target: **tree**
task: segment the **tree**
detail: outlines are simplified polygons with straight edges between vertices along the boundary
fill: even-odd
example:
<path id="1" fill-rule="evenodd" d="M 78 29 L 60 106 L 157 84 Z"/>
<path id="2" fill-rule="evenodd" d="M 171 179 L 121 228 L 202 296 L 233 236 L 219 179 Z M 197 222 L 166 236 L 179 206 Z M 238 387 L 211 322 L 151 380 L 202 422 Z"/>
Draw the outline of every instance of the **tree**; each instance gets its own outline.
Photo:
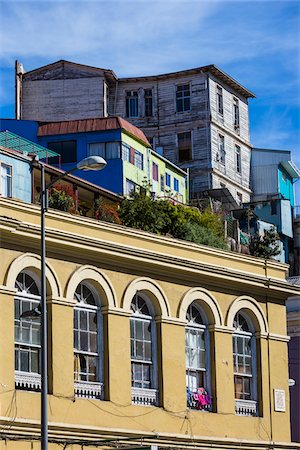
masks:
<path id="1" fill-rule="evenodd" d="M 174 205 L 170 200 L 156 200 L 147 194 L 146 189 L 139 192 L 133 192 L 129 199 L 125 199 L 122 203 L 120 209 L 120 218 L 125 226 L 127 226 L 163 235 L 170 235 L 176 238 L 224 249 L 227 248 L 224 239 L 224 231 L 221 214 L 215 214 L 209 210 L 205 210 L 202 214 L 198 209 L 182 205 Z"/>
<path id="2" fill-rule="evenodd" d="M 265 230 L 263 236 L 259 235 L 257 231 L 251 238 L 249 247 L 251 255 L 259 257 L 266 259 L 270 259 L 280 254 L 280 249 L 278 241 L 279 237 L 274 227 L 269 230 Z"/>

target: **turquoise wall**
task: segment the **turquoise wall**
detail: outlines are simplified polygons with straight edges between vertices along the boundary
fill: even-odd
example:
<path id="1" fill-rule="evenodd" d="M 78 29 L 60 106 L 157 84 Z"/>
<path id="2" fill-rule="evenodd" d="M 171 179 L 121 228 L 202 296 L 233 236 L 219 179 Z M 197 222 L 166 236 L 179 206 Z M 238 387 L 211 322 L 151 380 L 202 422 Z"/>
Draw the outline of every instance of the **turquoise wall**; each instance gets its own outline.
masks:
<path id="1" fill-rule="evenodd" d="M 294 199 L 293 184 L 292 179 L 285 169 L 281 166 L 279 166 L 278 171 L 278 182 L 279 192 L 285 199 L 290 200 L 291 206 L 294 206 Z"/>

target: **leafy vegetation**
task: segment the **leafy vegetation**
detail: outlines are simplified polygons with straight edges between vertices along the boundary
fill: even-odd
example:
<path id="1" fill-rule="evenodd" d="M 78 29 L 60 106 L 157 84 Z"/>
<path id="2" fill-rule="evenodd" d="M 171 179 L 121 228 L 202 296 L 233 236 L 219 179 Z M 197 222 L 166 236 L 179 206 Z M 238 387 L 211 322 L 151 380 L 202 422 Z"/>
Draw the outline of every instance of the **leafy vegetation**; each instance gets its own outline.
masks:
<path id="1" fill-rule="evenodd" d="M 250 243 L 250 247 L 249 245 L 251 255 L 259 257 L 266 259 L 271 259 L 271 258 L 280 254 L 280 250 L 278 242 L 279 238 L 278 235 L 273 226 L 269 231 L 265 230 L 263 237 L 256 232 L 252 237 Z"/>
<path id="2" fill-rule="evenodd" d="M 147 194 L 146 189 L 139 192 L 133 192 L 130 197 L 122 202 L 119 215 L 123 225 L 162 235 L 167 235 L 186 240 L 199 244 L 204 244 L 223 249 L 227 248 L 224 238 L 224 231 L 223 227 L 222 216 L 207 209 L 201 213 L 197 208 L 188 207 L 173 203 L 167 200 L 155 200 Z"/>
<path id="3" fill-rule="evenodd" d="M 67 212 L 72 212 L 75 207 L 75 195 L 71 186 L 60 184 L 56 184 L 49 190 L 48 203 L 48 207 L 52 208 Z"/>
<path id="4" fill-rule="evenodd" d="M 106 202 L 105 202 L 103 198 L 100 198 L 95 201 L 94 209 L 95 211 L 95 217 L 97 220 L 101 220 L 112 223 L 120 224 L 122 223 L 119 217 L 118 208 L 118 206 L 114 204 L 110 204 Z"/>

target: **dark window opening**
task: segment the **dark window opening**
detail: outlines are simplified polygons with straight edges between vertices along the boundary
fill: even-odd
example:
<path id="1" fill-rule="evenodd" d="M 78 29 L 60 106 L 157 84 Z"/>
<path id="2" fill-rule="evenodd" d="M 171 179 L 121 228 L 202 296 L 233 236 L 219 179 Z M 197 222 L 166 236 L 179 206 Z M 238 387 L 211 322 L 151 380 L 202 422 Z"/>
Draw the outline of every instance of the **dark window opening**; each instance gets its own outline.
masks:
<path id="1" fill-rule="evenodd" d="M 178 141 L 178 160 L 179 162 L 188 161 L 192 159 L 192 147 L 191 136 L 191 132 L 186 132 L 184 133 L 180 133 L 177 135 Z"/>
<path id="2" fill-rule="evenodd" d="M 145 89 L 144 93 L 145 109 L 145 116 L 147 117 L 151 117 L 153 114 L 153 110 L 152 93 L 152 89 Z"/>
<path id="3" fill-rule="evenodd" d="M 77 160 L 77 142 L 76 140 L 72 140 L 70 141 L 64 141 L 48 142 L 47 146 L 50 150 L 54 151 L 59 154 L 60 154 L 61 158 L 61 163 L 65 163 L 76 162 Z M 51 164 L 58 164 L 59 162 L 57 157 L 53 158 L 51 158 Z"/>

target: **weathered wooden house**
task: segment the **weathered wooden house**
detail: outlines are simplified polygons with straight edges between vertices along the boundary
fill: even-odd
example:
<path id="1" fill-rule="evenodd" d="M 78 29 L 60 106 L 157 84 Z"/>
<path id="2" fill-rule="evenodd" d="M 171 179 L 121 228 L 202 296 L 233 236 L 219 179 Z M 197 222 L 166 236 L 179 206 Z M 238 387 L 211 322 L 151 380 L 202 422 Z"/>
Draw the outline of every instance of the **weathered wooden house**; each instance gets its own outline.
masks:
<path id="1" fill-rule="evenodd" d="M 143 130 L 153 147 L 162 151 L 165 157 L 184 168 L 190 168 L 191 192 L 193 198 L 202 197 L 204 192 L 214 197 L 223 198 L 225 193 L 232 204 L 250 201 L 249 175 L 251 146 L 249 132 L 248 99 L 255 97 L 252 93 L 215 65 L 211 65 L 162 75 L 127 78 L 118 78 L 112 70 L 102 69 L 61 60 L 26 73 L 21 64 L 16 62 L 16 118 L 49 121 L 80 119 L 117 115 L 124 117 L 135 125 Z"/>

